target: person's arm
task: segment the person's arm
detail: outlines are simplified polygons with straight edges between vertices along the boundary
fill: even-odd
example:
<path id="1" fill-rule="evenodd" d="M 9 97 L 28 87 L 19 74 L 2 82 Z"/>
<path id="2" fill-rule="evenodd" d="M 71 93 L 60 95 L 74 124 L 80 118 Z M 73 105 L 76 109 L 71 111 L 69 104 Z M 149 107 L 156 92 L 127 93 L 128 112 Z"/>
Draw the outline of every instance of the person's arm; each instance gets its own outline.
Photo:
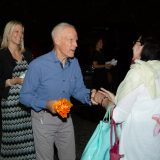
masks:
<path id="1" fill-rule="evenodd" d="M 39 97 L 38 96 L 37 92 L 36 92 L 38 88 L 39 86 L 40 88 L 40 82 L 41 72 L 39 67 L 34 64 L 30 64 L 27 72 L 25 76 L 24 82 L 21 89 L 20 94 L 20 102 L 23 104 L 28 107 L 32 107 L 34 110 L 39 111 L 45 108 L 46 108 L 46 104 L 47 102 Z"/>
<path id="2" fill-rule="evenodd" d="M 110 69 L 112 66 L 112 64 L 98 64 L 98 62 L 97 61 L 93 61 L 93 68 L 98 68 L 96 69 L 101 68 L 105 68 Z"/>
<path id="3" fill-rule="evenodd" d="M 115 102 L 116 106 L 113 112 L 113 117 L 117 123 L 120 123 L 126 120 L 127 119 L 129 114 L 130 114 L 133 107 L 136 102 L 136 100 L 140 94 L 140 93 L 142 89 L 141 87 L 143 86 L 141 75 L 139 73 L 136 68 L 131 68 L 128 72 L 124 80 L 122 81 L 117 90 L 116 97 L 114 98 L 116 98 Z"/>
<path id="4" fill-rule="evenodd" d="M 53 105 L 55 101 L 56 100 L 51 100 L 47 101 L 42 99 L 38 96 L 37 90 L 41 85 L 41 76 L 42 76 L 40 67 L 37 66 L 39 65 L 34 64 L 30 64 L 27 72 L 25 76 L 25 79 L 22 87 L 20 93 L 20 102 L 26 106 L 26 107 L 30 107 L 34 109 L 35 111 L 39 111 L 43 109 L 48 109 L 50 112 L 55 113 L 56 113 L 55 108 L 54 109 Z"/>
<path id="5" fill-rule="evenodd" d="M 0 90 L 2 91 L 5 87 L 5 82 L 6 80 L 4 78 L 4 71 L 3 60 L 0 56 Z"/>
<path id="6" fill-rule="evenodd" d="M 93 61 L 93 68 L 105 68 L 105 64 L 98 64 L 98 62 L 97 61 Z"/>
<path id="7" fill-rule="evenodd" d="M 23 84 L 23 80 L 25 79 L 18 77 L 14 77 L 16 78 L 7 79 L 5 82 L 5 87 L 12 86 L 17 84 L 21 84 L 19 85 Z"/>
<path id="8" fill-rule="evenodd" d="M 91 90 L 86 88 L 85 84 L 84 83 L 82 74 L 81 69 L 79 65 L 78 61 L 75 61 L 75 63 L 74 67 L 76 71 L 75 70 L 75 75 L 76 79 L 73 94 L 72 92 L 72 96 L 84 104 L 92 105 L 91 104 Z"/>
<path id="9" fill-rule="evenodd" d="M 118 103 L 117 102 L 116 106 L 113 111 L 113 119 L 114 119 L 116 123 L 121 123 L 125 121 L 128 117 L 128 116 L 130 113 L 133 107 L 134 102 L 135 103 L 139 90 L 139 88 L 136 89 L 131 92 L 126 96 Z"/>
<path id="10" fill-rule="evenodd" d="M 10 55 L 8 54 L 11 54 L 6 51 L 8 50 L 1 50 L 0 53 L 1 54 L 0 59 L 0 89 L 3 90 L 5 88 L 12 86 L 16 84 L 21 84 L 23 83 L 23 79 L 18 77 L 12 78 L 12 71 L 14 67 L 12 64 L 13 64 L 13 58 L 12 60 Z"/>

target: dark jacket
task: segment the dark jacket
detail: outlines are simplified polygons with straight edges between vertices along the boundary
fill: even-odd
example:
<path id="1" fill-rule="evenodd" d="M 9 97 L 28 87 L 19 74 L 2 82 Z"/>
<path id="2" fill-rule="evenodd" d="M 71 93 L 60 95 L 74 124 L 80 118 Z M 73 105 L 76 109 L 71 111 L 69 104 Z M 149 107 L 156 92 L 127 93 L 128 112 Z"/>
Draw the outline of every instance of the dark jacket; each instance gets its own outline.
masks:
<path id="1" fill-rule="evenodd" d="M 16 61 L 12 56 L 9 50 L 10 49 L 0 49 L 0 96 L 2 96 L 2 98 L 6 98 L 8 94 L 9 90 L 10 87 L 5 87 L 5 82 L 7 79 L 11 79 L 12 78 L 12 74 L 13 70 L 16 65 Z M 25 59 L 26 59 L 28 63 L 30 63 L 32 59 L 32 55 L 31 52 L 27 51 L 26 50 L 23 54 Z"/>

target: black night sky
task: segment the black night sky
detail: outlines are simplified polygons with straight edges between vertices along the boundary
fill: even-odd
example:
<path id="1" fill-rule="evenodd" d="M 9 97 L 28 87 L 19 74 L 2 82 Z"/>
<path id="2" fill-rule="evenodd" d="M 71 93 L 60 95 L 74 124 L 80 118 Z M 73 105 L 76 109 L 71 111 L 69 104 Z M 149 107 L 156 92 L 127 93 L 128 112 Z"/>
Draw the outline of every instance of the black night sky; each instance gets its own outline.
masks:
<path id="1" fill-rule="evenodd" d="M 84 43 L 90 39 L 86 39 L 93 33 L 98 32 L 103 32 L 112 42 L 117 43 L 115 47 L 120 46 L 125 44 L 125 42 L 132 41 L 135 33 L 141 30 L 146 30 L 151 28 L 155 31 L 159 33 L 160 23 L 160 6 L 156 0 L 147 0 L 143 1 L 139 0 L 38 0 L 0 0 L 0 33 L 2 34 L 5 24 L 10 20 L 14 19 L 19 20 L 23 22 L 25 26 L 25 38 L 27 47 L 32 47 L 33 43 L 38 45 L 42 48 L 42 52 L 48 50 L 52 47 L 50 33 L 54 25 L 60 22 L 68 22 L 74 25 L 77 29 L 79 35 L 79 39 L 80 45 Z"/>

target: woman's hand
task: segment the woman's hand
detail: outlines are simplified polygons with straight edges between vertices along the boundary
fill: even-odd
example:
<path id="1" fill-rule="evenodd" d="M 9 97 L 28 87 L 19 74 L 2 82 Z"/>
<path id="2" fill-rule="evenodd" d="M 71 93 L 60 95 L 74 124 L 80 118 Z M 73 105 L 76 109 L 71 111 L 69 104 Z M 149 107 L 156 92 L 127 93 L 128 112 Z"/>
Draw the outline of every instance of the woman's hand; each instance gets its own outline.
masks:
<path id="1" fill-rule="evenodd" d="M 18 84 L 22 85 L 24 80 L 24 78 L 14 77 L 16 78 L 8 79 L 6 81 L 6 87 L 11 86 Z"/>
<path id="2" fill-rule="evenodd" d="M 16 82 L 16 84 L 21 84 L 19 85 L 23 84 L 24 78 L 16 77 L 14 79 Z"/>
<path id="3" fill-rule="evenodd" d="M 109 101 L 113 102 L 114 104 L 115 102 L 115 95 L 109 91 L 103 88 L 100 88 L 99 92 L 100 92 L 106 96 L 108 97 Z"/>
<path id="4" fill-rule="evenodd" d="M 94 101 L 96 102 L 100 105 L 102 105 L 103 101 L 108 98 L 106 97 L 107 96 L 101 93 L 102 92 L 97 91 L 94 97 Z M 106 102 L 107 102 L 107 101 L 106 100 Z M 107 105 L 107 104 L 106 103 L 106 105 Z"/>
<path id="5" fill-rule="evenodd" d="M 101 97 L 103 97 L 103 99 L 99 100 L 101 99 L 96 98 L 97 101 L 101 103 L 100 104 L 104 107 L 107 107 L 109 105 L 114 105 L 115 103 L 115 95 L 109 91 L 105 90 L 107 89 L 102 88 L 98 91 L 99 95 L 98 95 L 99 97 L 101 93 Z M 97 95 L 96 93 L 95 97 Z"/>

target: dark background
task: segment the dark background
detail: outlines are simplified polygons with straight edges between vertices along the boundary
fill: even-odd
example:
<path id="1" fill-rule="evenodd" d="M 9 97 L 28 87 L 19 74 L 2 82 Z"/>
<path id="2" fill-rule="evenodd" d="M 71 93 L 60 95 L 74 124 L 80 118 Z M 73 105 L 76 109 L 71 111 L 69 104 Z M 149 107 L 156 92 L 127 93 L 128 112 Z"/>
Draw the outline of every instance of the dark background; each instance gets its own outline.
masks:
<path id="1" fill-rule="evenodd" d="M 124 75 L 129 67 L 132 55 L 132 48 L 133 42 L 137 37 L 138 33 L 142 31 L 146 31 L 153 32 L 157 35 L 159 35 L 160 21 L 160 5 L 158 4 L 159 0 L 89 0 L 0 0 L 0 34 L 2 35 L 5 24 L 9 21 L 14 19 L 19 20 L 24 24 L 25 28 L 25 46 L 32 50 L 35 57 L 45 53 L 52 49 L 51 32 L 52 28 L 59 22 L 68 22 L 74 25 L 77 29 L 79 38 L 78 43 L 79 47 L 76 51 L 76 55 L 78 58 L 81 65 L 85 65 L 89 63 L 89 47 L 92 45 L 95 34 L 102 34 L 105 39 L 105 48 L 108 55 L 112 58 L 118 59 L 118 67 L 122 70 L 118 73 L 123 75 L 121 71 L 124 71 Z"/>
<path id="2" fill-rule="evenodd" d="M 0 0 L 0 32 L 2 33 L 5 24 L 10 20 L 15 19 L 19 20 L 23 22 L 25 26 L 26 44 L 30 47 L 36 40 L 38 44 L 39 43 L 43 43 L 39 46 L 48 48 L 51 44 L 50 33 L 54 25 L 58 23 L 63 21 L 68 22 L 76 26 L 79 34 L 80 39 L 83 38 L 92 32 L 103 31 L 108 34 L 112 34 L 110 38 L 119 41 L 119 39 L 127 38 L 135 32 L 141 30 L 145 30 L 149 28 L 153 28 L 158 30 L 160 25 L 160 5 L 158 4 L 158 0 L 100 0 Z"/>

